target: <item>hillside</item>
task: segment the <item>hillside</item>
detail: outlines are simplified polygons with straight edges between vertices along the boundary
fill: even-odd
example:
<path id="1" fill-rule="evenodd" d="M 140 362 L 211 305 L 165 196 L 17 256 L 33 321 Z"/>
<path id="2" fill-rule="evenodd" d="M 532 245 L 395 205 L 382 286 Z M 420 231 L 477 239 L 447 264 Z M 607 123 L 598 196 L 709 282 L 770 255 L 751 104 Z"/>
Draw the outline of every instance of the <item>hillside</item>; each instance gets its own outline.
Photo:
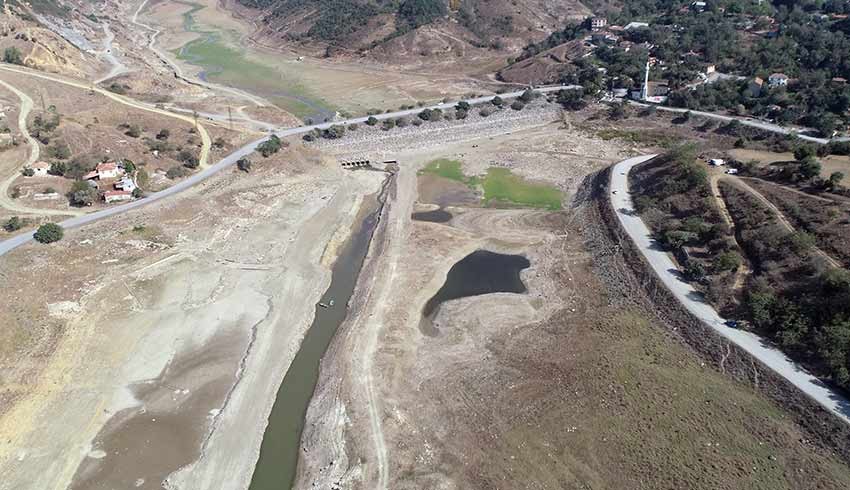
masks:
<path id="1" fill-rule="evenodd" d="M 368 0 L 235 0 L 231 6 L 242 15 L 255 21 L 259 28 L 256 39 L 269 47 L 296 46 L 332 56 L 366 54 L 379 61 L 400 65 L 451 64 L 462 62 L 466 67 L 487 65 L 494 60 L 505 60 L 515 55 L 528 43 L 539 41 L 569 20 L 586 18 L 591 12 L 577 0 L 522 0 L 418 0 L 391 0 L 384 2 Z"/>

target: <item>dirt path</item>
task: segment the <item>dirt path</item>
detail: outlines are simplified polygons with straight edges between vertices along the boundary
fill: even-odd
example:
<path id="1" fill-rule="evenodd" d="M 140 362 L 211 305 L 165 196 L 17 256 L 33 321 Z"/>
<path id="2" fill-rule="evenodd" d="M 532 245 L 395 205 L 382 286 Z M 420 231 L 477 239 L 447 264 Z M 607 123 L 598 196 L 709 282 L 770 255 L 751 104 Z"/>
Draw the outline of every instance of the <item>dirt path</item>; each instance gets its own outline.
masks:
<path id="1" fill-rule="evenodd" d="M 733 219 L 720 192 L 718 185 L 718 181 L 723 175 L 712 175 L 709 180 L 712 194 L 724 220 L 732 231 L 732 236 L 739 248 L 743 249 L 737 241 L 737 235 L 735 231 L 736 227 Z M 744 257 L 740 267 L 738 267 L 733 285 L 733 289 L 737 291 L 743 287 L 747 277 L 751 274 L 752 271 L 745 256 Z"/>
<path id="2" fill-rule="evenodd" d="M 160 109 L 134 100 L 128 97 L 116 94 L 107 90 L 77 82 L 24 69 L 5 65 L 0 65 L 0 70 L 42 79 L 78 88 L 95 92 L 121 104 L 138 109 L 181 120 L 190 123 L 195 127 L 202 139 L 202 147 L 199 157 L 200 167 L 204 168 L 208 166 L 209 155 L 211 146 L 211 139 L 209 134 L 203 126 L 192 117 L 182 115 Z"/>
<path id="3" fill-rule="evenodd" d="M 13 173 L 0 183 L 0 206 L 10 211 L 17 213 L 31 215 L 58 216 L 80 215 L 85 213 L 77 210 L 55 210 L 35 208 L 21 205 L 9 196 L 9 190 L 12 184 L 19 176 L 20 169 L 15 168 Z M 20 168 L 29 167 L 36 162 L 40 155 L 40 149 L 38 143 L 30 134 L 27 127 L 27 118 L 33 107 L 33 101 L 29 96 L 7 82 L 0 80 L 0 85 L 12 92 L 20 99 L 21 105 L 18 115 L 18 124 L 20 132 L 27 141 L 30 148 L 28 158 Z"/>
<path id="4" fill-rule="evenodd" d="M 729 176 L 724 176 L 720 178 L 741 190 L 749 193 L 763 204 L 774 213 L 781 225 L 790 233 L 796 233 L 797 231 L 793 225 L 785 216 L 779 208 L 763 195 L 744 181 L 742 179 Z M 832 266 L 840 268 L 844 266 L 841 263 L 832 257 L 814 244 L 811 249 L 815 254 L 821 257 Z"/>

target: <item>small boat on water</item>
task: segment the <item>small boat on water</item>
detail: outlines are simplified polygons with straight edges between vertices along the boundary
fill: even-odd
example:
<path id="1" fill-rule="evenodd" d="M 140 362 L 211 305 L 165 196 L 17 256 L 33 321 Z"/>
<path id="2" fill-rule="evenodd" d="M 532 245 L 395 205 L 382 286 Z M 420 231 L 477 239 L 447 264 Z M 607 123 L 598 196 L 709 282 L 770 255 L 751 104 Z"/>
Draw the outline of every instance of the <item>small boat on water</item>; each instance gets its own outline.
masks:
<path id="1" fill-rule="evenodd" d="M 334 306 L 334 302 L 335 303 L 333 299 L 331 299 L 327 304 L 323 302 L 318 303 L 319 306 L 323 308 L 328 308 Z"/>

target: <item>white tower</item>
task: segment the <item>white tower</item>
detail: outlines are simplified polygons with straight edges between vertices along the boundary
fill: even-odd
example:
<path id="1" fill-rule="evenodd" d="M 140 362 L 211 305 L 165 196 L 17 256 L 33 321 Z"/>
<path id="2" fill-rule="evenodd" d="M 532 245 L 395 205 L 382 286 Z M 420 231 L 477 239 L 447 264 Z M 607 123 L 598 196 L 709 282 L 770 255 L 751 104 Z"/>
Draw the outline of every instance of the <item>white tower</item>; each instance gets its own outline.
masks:
<path id="1" fill-rule="evenodd" d="M 648 95 L 648 85 L 649 79 L 650 63 L 649 59 L 647 59 L 644 82 L 643 83 L 641 94 L 641 101 L 647 101 Z"/>

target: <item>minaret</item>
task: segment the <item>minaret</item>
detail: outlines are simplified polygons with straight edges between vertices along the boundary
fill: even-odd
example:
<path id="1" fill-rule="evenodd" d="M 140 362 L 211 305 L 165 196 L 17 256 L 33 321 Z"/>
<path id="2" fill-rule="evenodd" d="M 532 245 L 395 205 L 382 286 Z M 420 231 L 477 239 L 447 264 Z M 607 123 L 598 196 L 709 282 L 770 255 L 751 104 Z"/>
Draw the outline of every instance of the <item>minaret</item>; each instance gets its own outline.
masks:
<path id="1" fill-rule="evenodd" d="M 643 101 L 647 101 L 648 95 L 648 86 L 649 78 L 650 62 L 648 58 L 647 60 L 645 72 L 645 77 L 642 89 L 641 98 Z"/>

